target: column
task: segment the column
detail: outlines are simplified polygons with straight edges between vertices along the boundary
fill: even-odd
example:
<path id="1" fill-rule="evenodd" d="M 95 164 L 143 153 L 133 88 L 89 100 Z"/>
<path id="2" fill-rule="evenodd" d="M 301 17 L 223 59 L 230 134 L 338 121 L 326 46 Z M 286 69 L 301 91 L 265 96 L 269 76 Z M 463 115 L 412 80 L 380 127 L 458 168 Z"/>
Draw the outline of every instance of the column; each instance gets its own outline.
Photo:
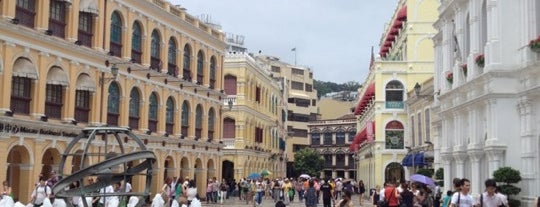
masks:
<path id="1" fill-rule="evenodd" d="M 10 103 L 12 79 L 13 64 L 4 64 L 3 63 L 4 67 L 2 71 L 3 75 L 0 75 L 0 90 L 2 93 L 0 96 L 0 113 L 3 115 L 6 111 L 10 111 Z M 4 42 L 0 47 L 3 47 L 3 51 L 0 52 L 0 57 L 4 58 L 1 61 L 5 62 L 7 60 L 12 60 L 14 55 L 15 44 L 8 42 Z M 5 1 L 1 3 L 5 5 L 10 1 Z M 8 148 L 3 148 L 6 149 Z"/>
<path id="2" fill-rule="evenodd" d="M 477 132 L 478 130 L 476 126 L 477 122 L 477 111 L 472 107 L 467 107 L 468 114 L 469 118 L 468 131 L 468 136 L 470 139 L 470 144 L 475 144 L 473 145 L 479 144 L 481 140 L 480 139 L 477 135 L 478 134 Z"/>
<path id="3" fill-rule="evenodd" d="M 462 178 L 464 177 L 464 162 L 466 158 L 467 160 L 467 156 L 466 152 L 462 151 L 454 151 L 452 154 L 453 157 L 456 162 L 456 163 L 455 167 L 456 171 L 455 177 Z"/>
<path id="4" fill-rule="evenodd" d="M 487 174 L 492 175 L 494 171 L 504 166 L 504 162 L 503 164 L 504 158 L 504 153 L 506 149 L 506 146 L 486 146 L 485 148 L 485 152 L 488 158 L 488 170 Z"/>
<path id="5" fill-rule="evenodd" d="M 472 195 L 478 195 L 482 192 L 484 187 L 483 182 L 484 182 L 481 178 L 480 174 L 481 172 L 480 161 L 485 153 L 480 149 L 476 150 L 472 150 L 467 152 L 468 155 L 471 162 L 471 169 L 468 169 L 472 172 L 472 177 L 470 178 L 471 184 L 471 191 L 470 191 Z"/>
<path id="6" fill-rule="evenodd" d="M 79 16 L 79 9 L 78 11 L 79 5 L 79 1 L 74 1 L 70 4 L 67 4 L 66 9 L 66 36 L 65 36 L 67 40 L 71 42 L 75 42 L 78 38 L 77 34 L 78 30 Z"/>
<path id="7" fill-rule="evenodd" d="M 485 145 L 495 145 L 500 144 L 496 142 L 498 142 L 498 138 L 497 134 L 498 126 L 497 121 L 498 123 L 497 112 L 498 114 L 497 105 L 497 100 L 495 99 L 490 99 L 485 102 L 486 103 L 486 107 L 487 127 L 487 139 L 485 143 Z"/>
<path id="8" fill-rule="evenodd" d="M 49 9 L 50 1 L 51 0 L 41 0 L 39 1 L 35 1 L 36 5 L 35 6 L 36 15 L 35 20 L 35 29 L 39 30 L 40 31 L 44 31 L 48 29 L 49 21 L 49 15 L 50 7 Z"/>
<path id="9" fill-rule="evenodd" d="M 502 56 L 501 57 L 502 52 L 500 46 L 500 34 L 499 23 L 500 25 L 499 16 L 499 9 L 503 9 L 498 6 L 498 1 L 486 1 L 487 11 L 487 17 L 490 21 L 487 21 L 488 39 L 486 49 L 486 53 L 489 55 L 486 55 L 485 64 L 487 66 L 493 64 L 497 64 L 497 65 L 501 64 Z M 487 67 L 488 70 L 494 67 Z"/>
<path id="10" fill-rule="evenodd" d="M 45 108 L 46 83 L 49 61 L 48 63 L 49 54 L 44 52 L 39 52 L 38 62 L 36 63 L 38 74 L 44 74 L 39 76 L 37 80 L 32 80 L 32 100 L 30 110 L 30 115 L 38 119 L 42 116 L 44 116 Z"/>
<path id="11" fill-rule="evenodd" d="M 170 35 L 168 29 L 162 29 L 161 32 L 160 53 L 161 69 L 161 73 L 167 73 L 168 71 L 168 61 L 169 45 Z"/>
<path id="12" fill-rule="evenodd" d="M 13 18 L 15 17 L 16 9 L 16 1 L 3 1 L 1 2 L 0 3 L 0 8 L 2 9 L 1 12 L 4 16 L 4 17 Z"/>
<path id="13" fill-rule="evenodd" d="M 468 72 L 471 77 L 475 77 L 478 73 L 476 64 L 474 60 L 476 54 L 483 53 L 483 51 L 480 51 L 482 47 L 480 38 L 481 36 L 482 27 L 480 19 L 481 11 L 481 5 L 482 1 L 469 1 L 470 29 L 470 52 L 467 58 Z"/>

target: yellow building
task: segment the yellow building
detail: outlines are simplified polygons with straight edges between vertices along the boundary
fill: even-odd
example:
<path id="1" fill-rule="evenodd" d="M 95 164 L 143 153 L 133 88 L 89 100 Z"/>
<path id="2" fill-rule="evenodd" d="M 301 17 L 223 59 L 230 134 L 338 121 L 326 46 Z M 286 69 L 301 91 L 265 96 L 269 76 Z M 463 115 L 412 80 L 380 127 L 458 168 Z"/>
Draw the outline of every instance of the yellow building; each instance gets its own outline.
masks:
<path id="1" fill-rule="evenodd" d="M 273 78 L 270 73 L 253 58 L 250 54 L 243 52 L 230 51 L 225 57 L 224 66 L 224 87 L 227 97 L 223 100 L 225 107 L 223 114 L 224 122 L 223 129 L 224 133 L 223 138 L 224 149 L 222 158 L 223 162 L 223 178 L 228 179 L 234 179 L 238 181 L 252 173 L 260 173 L 264 170 L 268 170 L 273 174 L 268 177 L 283 177 L 285 173 L 285 162 L 283 158 L 283 151 L 279 145 L 284 129 L 284 120 L 281 119 L 282 115 L 281 105 L 283 101 L 280 83 Z"/>
<path id="2" fill-rule="evenodd" d="M 308 122 L 317 119 L 317 92 L 314 88 L 313 83 L 313 71 L 309 68 L 303 66 L 291 65 L 282 61 L 275 57 L 260 55 L 255 58 L 266 64 L 274 77 L 282 80 L 286 89 L 287 107 L 285 114 L 287 115 L 287 131 L 285 153 L 287 164 L 287 177 L 295 177 L 293 164 L 294 162 L 294 152 L 309 146 L 308 131 Z"/>
<path id="3" fill-rule="evenodd" d="M 417 2 L 412 0 L 400 0 L 392 18 L 391 24 L 388 24 L 380 43 L 381 50 L 377 59 L 370 66 L 370 70 L 363 87 L 359 94 L 359 101 L 354 113 L 358 116 L 358 133 L 351 148 L 357 151 L 357 155 L 360 159 L 358 165 L 358 179 L 363 181 L 369 186 L 382 185 L 385 180 L 405 180 L 409 178 L 401 164 L 404 157 L 407 153 L 404 137 L 408 118 L 403 102 L 408 99 L 406 92 L 413 89 L 416 82 L 422 83 L 433 76 L 433 43 L 431 39 L 435 33 L 432 24 L 438 17 L 437 9 L 439 2 L 435 0 Z"/>
<path id="4" fill-rule="evenodd" d="M 322 97 L 322 98 L 318 100 L 318 113 L 320 116 L 319 120 L 320 119 L 322 120 L 337 119 L 341 117 L 346 114 L 351 114 L 351 108 L 355 107 L 354 106 L 354 101 L 350 101 L 339 99 L 327 97 Z"/>
<path id="5" fill-rule="evenodd" d="M 221 161 L 221 102 L 223 52 L 226 46 L 223 33 L 201 22 L 181 9 L 161 0 L 116 1 L 82 0 L 11 0 L 0 2 L 0 14 L 4 17 L 0 22 L 0 92 L 0 135 L 1 139 L 0 166 L 0 179 L 9 181 L 13 187 L 15 198 L 25 203 L 29 201 L 30 194 L 39 175 L 49 176 L 49 172 L 58 167 L 60 157 L 70 140 L 85 126 L 102 125 L 129 127 L 143 139 L 148 148 L 155 152 L 157 159 L 152 192 L 156 193 L 162 185 L 165 177 L 187 177 L 195 179 L 200 193 L 204 192 L 207 177 L 220 177 Z M 102 141 L 91 147 L 92 153 L 101 153 Z M 133 188 L 140 191 L 144 184 L 134 181 Z M 97 163 L 96 159 L 86 160 L 90 164 Z M 128 142 L 126 147 L 137 146 Z"/>

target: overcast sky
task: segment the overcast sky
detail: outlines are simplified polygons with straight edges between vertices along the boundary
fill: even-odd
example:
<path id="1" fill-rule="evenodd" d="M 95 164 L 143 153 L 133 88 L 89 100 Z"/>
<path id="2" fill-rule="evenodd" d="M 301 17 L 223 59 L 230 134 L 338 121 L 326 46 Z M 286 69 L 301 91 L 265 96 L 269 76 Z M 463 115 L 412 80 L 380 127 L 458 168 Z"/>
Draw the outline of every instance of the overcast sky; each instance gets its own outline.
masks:
<path id="1" fill-rule="evenodd" d="M 276 56 L 288 63 L 294 64 L 295 58 L 291 49 L 296 47 L 296 54 L 297 64 L 311 67 L 314 71 L 314 79 L 341 83 L 349 81 L 363 82 L 367 75 L 372 45 L 376 55 L 378 51 L 378 44 L 385 25 L 390 19 L 397 5 L 397 0 L 254 0 L 169 0 L 174 4 L 178 4 L 187 9 L 188 13 L 195 16 L 206 14 L 210 15 L 213 21 L 220 24 L 224 32 L 237 34 L 245 37 L 245 44 L 249 51 L 255 53 L 261 50 L 264 55 Z"/>

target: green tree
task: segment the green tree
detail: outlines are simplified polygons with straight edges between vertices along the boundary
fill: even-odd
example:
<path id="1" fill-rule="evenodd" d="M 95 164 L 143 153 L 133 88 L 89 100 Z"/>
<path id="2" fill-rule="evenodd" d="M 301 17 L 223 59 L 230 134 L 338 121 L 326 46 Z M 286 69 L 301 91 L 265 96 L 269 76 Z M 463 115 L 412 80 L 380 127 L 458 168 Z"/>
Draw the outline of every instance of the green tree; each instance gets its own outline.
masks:
<path id="1" fill-rule="evenodd" d="M 296 172 L 296 174 L 307 174 L 311 176 L 318 176 L 320 173 L 323 167 L 324 161 L 324 159 L 319 153 L 312 149 L 308 148 L 305 148 L 301 150 L 296 152 L 294 156 L 295 161 L 294 164 L 294 168 Z"/>
<path id="2" fill-rule="evenodd" d="M 318 97 L 321 97 L 327 94 L 332 92 L 347 91 L 357 91 L 361 86 L 362 85 L 355 81 L 349 81 L 345 83 L 338 84 L 338 83 L 324 81 L 314 80 L 314 87 L 317 91 L 318 95 Z"/>
<path id="3" fill-rule="evenodd" d="M 503 185 L 499 186 L 500 188 L 501 193 L 502 193 L 509 196 L 508 197 L 509 206 L 514 207 L 519 207 L 521 204 L 520 200 L 514 199 L 514 195 L 518 195 L 521 191 L 522 190 L 518 187 L 513 186 L 512 184 L 520 182 L 522 178 L 520 174 L 520 171 L 514 169 L 510 167 L 503 167 L 493 172 L 493 176 L 496 182 L 503 183 Z"/>
<path id="4" fill-rule="evenodd" d="M 439 186 L 444 187 L 444 172 L 443 168 L 438 168 L 435 173 L 435 179 L 437 180 L 436 182 Z"/>
<path id="5" fill-rule="evenodd" d="M 433 173 L 433 169 L 427 169 L 421 168 L 423 169 L 420 169 L 415 173 L 423 175 L 430 178 L 432 177 L 434 172 Z"/>

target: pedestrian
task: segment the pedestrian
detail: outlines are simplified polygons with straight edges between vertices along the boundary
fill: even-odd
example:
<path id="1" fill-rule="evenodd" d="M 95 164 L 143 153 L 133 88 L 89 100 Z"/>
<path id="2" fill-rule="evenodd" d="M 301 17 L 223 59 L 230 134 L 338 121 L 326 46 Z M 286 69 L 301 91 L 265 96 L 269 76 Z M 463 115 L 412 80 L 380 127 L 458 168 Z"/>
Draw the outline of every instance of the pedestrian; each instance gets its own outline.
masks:
<path id="1" fill-rule="evenodd" d="M 9 196 L 13 198 L 12 191 L 12 189 L 7 180 L 3 181 L 2 187 L 2 191 L 1 193 L 2 197 L 5 196 Z"/>
<path id="2" fill-rule="evenodd" d="M 212 179 L 209 179 L 207 184 L 206 193 L 206 201 L 208 205 L 211 202 L 213 202 L 213 183 Z"/>
<path id="3" fill-rule="evenodd" d="M 312 180 L 310 180 L 308 186 L 309 186 L 305 193 L 305 203 L 306 207 L 316 207 L 317 205 L 317 195 L 316 191 L 314 187 L 314 181 Z"/>
<path id="4" fill-rule="evenodd" d="M 442 207 L 449 207 L 451 202 L 452 195 L 452 191 L 447 191 L 446 195 L 442 200 Z"/>
<path id="5" fill-rule="evenodd" d="M 260 179 L 255 182 L 255 186 L 256 198 L 255 200 L 257 205 L 261 205 L 263 196 L 263 188 L 264 190 L 263 184 L 261 179 Z"/>
<path id="6" fill-rule="evenodd" d="M 332 200 L 334 200 L 332 194 L 333 196 L 333 188 L 327 180 L 321 185 L 320 190 L 322 192 L 323 202 L 323 207 L 331 207 Z"/>
<path id="7" fill-rule="evenodd" d="M 470 187 L 470 182 L 468 179 L 464 178 L 457 183 L 457 187 L 458 186 L 460 191 L 453 194 L 451 201 L 451 207 L 470 207 L 474 206 L 473 199 L 471 195 L 469 195 Z"/>
<path id="8" fill-rule="evenodd" d="M 181 176 L 180 177 L 179 176 L 175 182 L 176 184 L 174 188 L 174 198 L 181 198 L 179 197 L 183 195 L 183 184 L 184 182 Z M 126 183 L 129 184 L 129 182 Z M 187 198 L 186 201 L 187 203 Z"/>
<path id="9" fill-rule="evenodd" d="M 219 188 L 220 184 L 216 177 L 213 177 L 213 181 L 212 185 L 213 183 L 212 190 L 213 190 L 212 193 L 213 202 L 216 203 L 218 202 L 218 196 Z"/>
<path id="10" fill-rule="evenodd" d="M 282 193 L 282 189 L 279 183 L 278 179 L 277 179 L 273 182 L 272 187 L 273 192 L 272 194 L 274 201 L 275 202 L 281 201 L 280 200 L 280 194 Z"/>
<path id="11" fill-rule="evenodd" d="M 480 195 L 479 204 L 480 207 L 491 207 L 508 206 L 508 202 L 506 196 L 497 192 L 497 188 L 496 181 L 493 179 L 487 179 L 485 182 L 485 192 L 484 192 Z"/>
<path id="12" fill-rule="evenodd" d="M 298 194 L 299 201 L 302 202 L 303 200 L 304 195 L 303 192 L 304 194 L 303 183 L 304 181 L 301 177 L 295 184 L 295 190 Z"/>
<path id="13" fill-rule="evenodd" d="M 188 202 L 188 206 L 191 206 L 191 202 L 196 199 L 199 203 L 201 206 L 200 201 L 197 197 L 197 188 L 195 184 L 194 180 L 189 180 L 187 185 L 186 194 Z"/>
<path id="14" fill-rule="evenodd" d="M 284 202 L 287 206 L 289 204 L 291 200 L 290 199 L 290 195 L 289 191 L 294 188 L 293 187 L 288 178 L 285 178 L 284 184 L 283 184 L 282 188 L 284 200 Z"/>
<path id="15" fill-rule="evenodd" d="M 335 191 L 335 199 L 341 199 L 343 187 L 343 184 L 340 178 L 336 179 L 336 181 L 335 186 L 336 184 Z"/>
<path id="16" fill-rule="evenodd" d="M 418 184 L 419 191 L 419 195 L 417 197 L 418 202 L 418 206 L 423 207 L 433 207 L 433 199 L 431 190 L 425 185 L 423 184 Z"/>
<path id="17" fill-rule="evenodd" d="M 404 182 L 401 185 L 402 191 L 400 194 L 401 198 L 400 203 L 400 207 L 413 207 L 415 195 L 408 189 L 408 184 Z"/>
<path id="18" fill-rule="evenodd" d="M 166 206 L 170 206 L 169 203 L 171 201 L 170 196 L 171 188 L 172 178 L 168 177 L 164 179 L 164 184 L 161 189 L 161 196 L 165 203 L 164 205 Z"/>
<path id="19" fill-rule="evenodd" d="M 34 207 L 38 207 L 42 206 L 45 199 L 49 198 L 52 192 L 51 193 L 51 188 L 48 186 L 44 177 L 41 177 L 39 183 L 39 184 L 33 191 L 31 195 L 31 202 Z"/>
<path id="20" fill-rule="evenodd" d="M 223 179 L 222 183 L 220 185 L 220 202 L 222 205 L 227 196 L 227 193 L 229 189 L 228 189 L 229 187 L 225 179 Z"/>
<path id="21" fill-rule="evenodd" d="M 395 207 L 399 206 L 399 203 L 400 195 L 396 189 L 394 181 L 389 181 L 391 182 L 388 182 L 384 190 L 384 198 L 387 202 L 388 200 L 388 206 L 391 207 Z"/>
<path id="22" fill-rule="evenodd" d="M 344 193 L 343 198 L 335 205 L 338 207 L 352 207 L 354 206 L 352 202 L 351 196 L 352 192 L 348 191 L 344 191 Z"/>
<path id="23" fill-rule="evenodd" d="M 359 200 L 359 205 L 362 205 L 363 197 L 363 196 L 365 192 L 366 191 L 365 186 L 363 182 L 363 180 L 360 180 L 358 183 Z"/>
<path id="24" fill-rule="evenodd" d="M 284 201 L 278 201 L 277 203 L 276 201 L 275 207 L 286 207 L 286 205 L 282 202 Z"/>
<path id="25" fill-rule="evenodd" d="M 371 202 L 373 205 L 377 205 L 377 204 L 380 199 L 380 193 L 381 189 L 379 185 L 377 185 L 375 189 L 372 190 L 371 201 Z"/>

